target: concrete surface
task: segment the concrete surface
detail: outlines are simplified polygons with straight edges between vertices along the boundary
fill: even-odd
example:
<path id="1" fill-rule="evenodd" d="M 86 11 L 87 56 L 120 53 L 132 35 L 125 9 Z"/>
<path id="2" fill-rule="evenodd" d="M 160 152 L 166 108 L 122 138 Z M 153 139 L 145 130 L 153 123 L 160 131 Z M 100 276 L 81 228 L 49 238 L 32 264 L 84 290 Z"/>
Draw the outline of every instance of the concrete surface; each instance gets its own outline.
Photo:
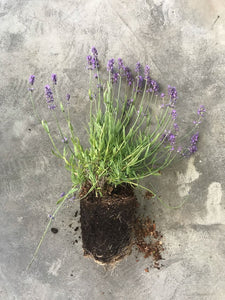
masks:
<path id="1" fill-rule="evenodd" d="M 224 176 L 225 162 L 224 155 L 225 135 L 224 131 L 225 111 L 224 91 L 225 77 L 224 67 L 225 63 L 225 5 L 223 0 L 188 0 L 148 0 L 142 1 L 64 0 L 0 0 L 0 55 L 1 69 L 0 76 L 1 122 L 0 149 L 1 153 L 0 268 L 0 299 L 38 300 L 91 299 L 151 300 L 166 299 L 204 299 L 225 300 L 225 221 Z M 35 95 L 42 115 L 50 119 L 43 94 L 43 86 L 50 81 L 52 71 L 58 74 L 61 94 L 71 93 L 73 119 L 78 135 L 85 138 L 84 125 L 88 117 L 87 76 L 85 69 L 85 58 L 93 44 L 97 47 L 103 64 L 111 57 L 121 57 L 130 65 L 139 61 L 151 64 L 152 74 L 165 88 L 168 83 L 178 88 L 180 107 L 179 114 L 183 124 L 188 127 L 199 104 L 207 106 L 207 116 L 200 130 L 199 152 L 193 157 L 175 164 L 159 177 L 146 179 L 145 184 L 154 183 L 164 202 L 170 205 L 177 205 L 187 198 L 186 203 L 179 210 L 169 209 L 156 201 L 144 201 L 142 196 L 139 197 L 151 218 L 155 218 L 158 229 L 162 231 L 165 248 L 163 266 L 160 270 L 150 268 L 149 274 L 143 270 L 152 264 L 151 259 L 136 261 L 134 253 L 112 270 L 106 270 L 82 256 L 81 242 L 72 244 L 80 236 L 73 231 L 79 222 L 73 216 L 80 203 L 67 203 L 53 223 L 60 231 L 56 234 L 49 232 L 31 269 L 24 272 L 48 220 L 47 214 L 53 211 L 58 196 L 70 186 L 70 176 L 63 168 L 62 163 L 52 156 L 50 143 L 33 116 L 29 100 L 27 81 L 31 73 L 37 76 Z"/>

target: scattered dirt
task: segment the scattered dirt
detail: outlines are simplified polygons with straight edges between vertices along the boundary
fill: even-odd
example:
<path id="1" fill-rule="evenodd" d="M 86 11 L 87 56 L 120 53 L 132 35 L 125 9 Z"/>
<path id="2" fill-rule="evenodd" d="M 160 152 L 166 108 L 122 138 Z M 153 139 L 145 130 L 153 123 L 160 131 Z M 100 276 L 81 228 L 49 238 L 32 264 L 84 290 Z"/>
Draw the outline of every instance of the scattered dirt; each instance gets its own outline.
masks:
<path id="1" fill-rule="evenodd" d="M 144 197 L 147 199 L 151 199 L 154 195 L 154 194 L 148 191 L 146 192 Z"/>
<path id="2" fill-rule="evenodd" d="M 140 252 L 144 254 L 144 258 L 148 258 L 150 255 L 153 259 L 154 263 L 154 267 L 159 269 L 160 267 L 159 263 L 158 261 L 163 258 L 162 257 L 161 252 L 164 250 L 161 239 L 163 237 L 161 233 L 156 230 L 156 226 L 155 221 L 151 221 L 149 217 L 139 217 L 136 219 L 134 231 L 135 229 L 135 236 L 134 243 L 137 247 Z"/>

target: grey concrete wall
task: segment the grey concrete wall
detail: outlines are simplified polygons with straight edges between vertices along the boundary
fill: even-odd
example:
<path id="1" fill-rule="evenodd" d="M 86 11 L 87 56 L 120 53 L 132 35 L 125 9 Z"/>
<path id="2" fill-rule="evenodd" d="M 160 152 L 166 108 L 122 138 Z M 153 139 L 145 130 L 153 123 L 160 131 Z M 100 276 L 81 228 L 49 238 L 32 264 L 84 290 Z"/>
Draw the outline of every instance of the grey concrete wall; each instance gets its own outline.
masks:
<path id="1" fill-rule="evenodd" d="M 120 1 L 87 0 L 83 1 L 43 0 L 0 0 L 0 99 L 1 125 L 0 146 L 1 160 L 0 261 L 0 299 L 42 300 L 81 299 L 141 299 L 205 299 L 222 300 L 225 296 L 225 244 L 224 153 L 224 116 L 225 104 L 224 100 L 225 4 L 223 0 L 187 1 L 170 0 Z M 58 74 L 61 95 L 71 92 L 71 107 L 75 126 L 79 136 L 85 137 L 84 125 L 87 118 L 88 99 L 87 94 L 87 74 L 85 70 L 85 58 L 93 44 L 97 47 L 103 64 L 111 57 L 122 57 L 130 66 L 138 61 L 150 64 L 153 76 L 166 88 L 167 84 L 176 85 L 179 95 L 179 115 L 182 124 L 188 127 L 199 105 L 204 103 L 208 112 L 200 131 L 199 152 L 189 159 L 183 160 L 164 171 L 161 177 L 149 178 L 144 184 L 153 183 L 165 203 L 174 206 L 186 199 L 185 204 L 178 210 L 169 209 L 158 202 L 140 200 L 163 234 L 165 247 L 163 266 L 160 270 L 150 268 L 149 274 L 143 270 L 151 264 L 151 260 L 141 258 L 137 263 L 134 253 L 121 263 L 112 271 L 108 271 L 82 256 L 81 242 L 73 244 L 74 240 L 79 238 L 79 232 L 75 236 L 74 228 L 80 223 L 73 217 L 80 203 L 67 203 L 53 223 L 60 231 L 55 235 L 49 232 L 31 269 L 24 272 L 48 220 L 47 214 L 52 212 L 59 195 L 70 187 L 70 176 L 63 168 L 63 164 L 51 155 L 51 146 L 41 127 L 34 118 L 27 91 L 29 74 L 37 75 L 37 85 L 34 93 L 42 115 L 53 123 L 47 110 L 42 87 L 50 81 L 52 71 Z"/>

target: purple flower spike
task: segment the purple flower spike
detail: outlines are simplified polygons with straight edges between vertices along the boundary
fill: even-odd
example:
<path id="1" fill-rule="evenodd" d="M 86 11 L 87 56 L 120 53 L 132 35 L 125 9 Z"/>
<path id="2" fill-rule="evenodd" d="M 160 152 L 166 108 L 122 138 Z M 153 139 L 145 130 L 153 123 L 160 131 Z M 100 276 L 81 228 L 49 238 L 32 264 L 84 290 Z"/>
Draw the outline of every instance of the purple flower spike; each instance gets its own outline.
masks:
<path id="1" fill-rule="evenodd" d="M 198 110 L 198 115 L 201 115 L 199 116 L 204 117 L 204 115 L 206 111 L 205 107 L 203 106 L 205 105 L 201 105 L 199 109 Z"/>
<path id="2" fill-rule="evenodd" d="M 198 142 L 199 134 L 198 132 L 192 136 L 191 139 L 191 145 L 194 145 Z"/>
<path id="3" fill-rule="evenodd" d="M 95 80 L 96 79 L 98 79 L 98 74 L 96 72 L 94 75 Z"/>
<path id="4" fill-rule="evenodd" d="M 197 146 L 195 145 L 191 145 L 189 149 L 191 155 L 192 154 L 194 153 L 197 152 Z"/>
<path id="5" fill-rule="evenodd" d="M 49 85 L 46 85 L 45 87 L 45 91 L 46 99 L 47 103 L 51 103 L 54 102 L 53 94 L 51 89 Z"/>
<path id="6" fill-rule="evenodd" d="M 66 98 L 67 101 L 71 100 L 70 99 L 70 94 L 67 93 Z"/>
<path id="7" fill-rule="evenodd" d="M 177 123 L 175 123 L 173 124 L 175 131 L 179 131 L 179 127 Z"/>
<path id="8" fill-rule="evenodd" d="M 174 134 L 170 133 L 168 136 L 168 140 L 171 145 L 171 146 L 175 144 L 175 142 L 176 138 Z"/>
<path id="9" fill-rule="evenodd" d="M 98 58 L 97 57 L 93 57 L 91 61 L 92 65 L 92 68 L 93 70 L 98 68 L 99 66 Z"/>
<path id="10" fill-rule="evenodd" d="M 177 115 L 176 110 L 172 110 L 171 115 L 173 120 L 176 120 Z"/>
<path id="11" fill-rule="evenodd" d="M 113 83 L 117 83 L 119 77 L 119 73 L 115 73 L 114 72 L 113 77 L 112 81 L 113 79 Z"/>
<path id="12" fill-rule="evenodd" d="M 87 58 L 87 65 L 88 63 L 87 69 L 92 70 L 93 68 L 93 60 L 91 55 L 89 55 L 85 58 Z"/>
<path id="13" fill-rule="evenodd" d="M 159 90 L 159 86 L 158 84 L 155 80 L 151 80 L 152 91 L 153 90 L 156 94 Z"/>
<path id="14" fill-rule="evenodd" d="M 35 75 L 31 75 L 29 79 L 29 82 L 32 86 L 34 83 L 35 79 Z"/>
<path id="15" fill-rule="evenodd" d="M 47 107 L 51 110 L 54 110 L 56 107 L 56 105 L 50 105 Z"/>
<path id="16" fill-rule="evenodd" d="M 140 93 L 143 86 L 144 79 L 143 78 L 140 74 L 138 77 L 137 75 L 137 84 L 136 82 L 137 85 L 135 89 L 134 88 L 134 92 L 137 88 L 137 93 Z"/>
<path id="17" fill-rule="evenodd" d="M 60 195 L 61 198 L 65 196 L 65 192 L 62 192 Z"/>
<path id="18" fill-rule="evenodd" d="M 192 136 L 191 138 L 189 150 L 190 154 L 192 154 L 196 152 L 197 150 L 197 145 L 196 145 L 198 141 L 199 135 L 198 131 L 197 133 Z"/>
<path id="19" fill-rule="evenodd" d="M 127 78 L 128 85 L 131 86 L 133 81 L 134 80 L 131 72 L 129 68 L 127 67 L 124 68 L 125 74 L 125 75 Z"/>
<path id="20" fill-rule="evenodd" d="M 170 96 L 171 100 L 176 100 L 177 98 L 177 92 L 175 87 L 170 87 L 172 86 L 168 85 L 168 95 Z"/>
<path id="21" fill-rule="evenodd" d="M 92 47 L 91 51 L 94 57 L 97 57 L 98 55 L 97 49 L 94 47 Z"/>
<path id="22" fill-rule="evenodd" d="M 54 100 L 53 94 L 51 89 L 49 85 L 46 85 L 45 88 L 46 102 L 49 104 L 48 107 L 50 110 L 54 110 L 56 107 L 57 106 L 53 104 Z"/>
<path id="23" fill-rule="evenodd" d="M 165 97 L 165 94 L 163 93 L 161 93 L 160 97 L 163 98 Z"/>
<path id="24" fill-rule="evenodd" d="M 118 58 L 118 64 L 119 70 L 121 69 L 125 69 L 124 68 L 123 60 L 120 58 Z"/>
<path id="25" fill-rule="evenodd" d="M 140 62 L 137 62 L 136 65 L 135 72 L 139 74 L 141 70 L 141 66 Z"/>
<path id="26" fill-rule="evenodd" d="M 145 80 L 146 78 L 147 80 L 150 75 L 150 68 L 147 64 L 145 67 L 144 73 L 145 75 Z"/>
<path id="27" fill-rule="evenodd" d="M 56 74 L 52 74 L 51 76 L 52 80 L 55 85 L 57 84 L 57 75 Z"/>
<path id="28" fill-rule="evenodd" d="M 107 66 L 107 71 L 111 71 L 109 72 L 113 73 L 113 71 L 114 59 L 113 58 L 109 60 Z"/>

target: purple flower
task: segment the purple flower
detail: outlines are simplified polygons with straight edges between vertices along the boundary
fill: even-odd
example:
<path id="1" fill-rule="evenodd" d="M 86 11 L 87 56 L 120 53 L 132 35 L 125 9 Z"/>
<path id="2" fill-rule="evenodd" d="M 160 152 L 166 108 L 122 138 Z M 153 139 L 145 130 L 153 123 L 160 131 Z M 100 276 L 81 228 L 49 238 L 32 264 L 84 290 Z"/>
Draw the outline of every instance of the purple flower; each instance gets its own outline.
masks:
<path id="1" fill-rule="evenodd" d="M 198 125 L 202 122 L 200 121 L 193 121 L 193 124 Z"/>
<path id="2" fill-rule="evenodd" d="M 114 73 L 113 76 L 112 81 L 113 79 L 113 83 L 117 83 L 119 77 L 119 73 Z"/>
<path id="3" fill-rule="evenodd" d="M 152 90 L 154 89 L 150 88 L 146 90 L 147 94 L 149 92 L 150 93 L 154 91 Z"/>
<path id="4" fill-rule="evenodd" d="M 94 75 L 95 80 L 96 79 L 98 79 L 98 74 L 96 72 Z"/>
<path id="5" fill-rule="evenodd" d="M 67 143 L 68 141 L 69 140 L 65 137 L 63 137 L 62 141 L 63 143 Z"/>
<path id="6" fill-rule="evenodd" d="M 50 110 L 54 110 L 56 107 L 56 105 L 48 105 L 48 107 Z"/>
<path id="7" fill-rule="evenodd" d="M 172 133 L 169 131 L 165 130 L 164 135 L 163 133 L 160 140 L 164 142 L 164 143 L 169 142 L 172 147 L 175 143 L 176 141 L 176 136 Z"/>
<path id="8" fill-rule="evenodd" d="M 123 60 L 120 58 L 118 58 L 118 64 L 119 70 L 121 69 L 125 69 L 124 68 Z"/>
<path id="9" fill-rule="evenodd" d="M 191 145 L 189 148 L 190 154 L 192 154 L 196 152 L 197 152 L 197 146 L 195 145 Z"/>
<path id="10" fill-rule="evenodd" d="M 54 218 L 55 217 L 50 214 L 48 214 L 48 217 L 52 219 L 53 221 Z"/>
<path id="11" fill-rule="evenodd" d="M 31 75 L 29 79 L 29 82 L 32 86 L 34 83 L 35 79 L 35 75 Z"/>
<path id="12" fill-rule="evenodd" d="M 52 91 L 49 85 L 46 85 L 45 88 L 46 102 L 51 105 L 48 105 L 48 108 L 51 110 L 55 109 L 57 107 L 53 104 L 54 100 L 54 99 Z"/>
<path id="13" fill-rule="evenodd" d="M 179 131 L 179 127 L 177 123 L 175 123 L 173 124 L 175 131 Z"/>
<path id="14" fill-rule="evenodd" d="M 75 195 L 69 198 L 67 199 L 71 201 L 72 201 L 76 199 L 76 196 Z"/>
<path id="15" fill-rule="evenodd" d="M 127 67 L 124 68 L 125 74 L 125 75 L 127 78 L 128 85 L 131 86 L 133 81 L 134 80 L 131 72 L 129 68 Z"/>
<path id="16" fill-rule="evenodd" d="M 99 65 L 97 57 L 93 57 L 90 55 L 88 55 L 87 58 L 87 64 L 88 64 L 87 68 L 90 70 L 92 70 L 99 67 Z"/>
<path id="17" fill-rule="evenodd" d="M 138 62 L 136 63 L 135 72 L 139 74 L 141 70 L 141 66 L 140 62 Z"/>
<path id="18" fill-rule="evenodd" d="M 98 57 L 97 59 L 97 57 L 93 57 L 91 61 L 92 63 L 92 68 L 93 70 L 99 67 Z"/>
<path id="19" fill-rule="evenodd" d="M 45 92 L 47 103 L 51 103 L 54 102 L 53 94 L 51 89 L 49 85 L 46 85 L 45 88 Z"/>
<path id="20" fill-rule="evenodd" d="M 199 134 L 198 132 L 192 136 L 191 139 L 191 145 L 194 145 L 198 142 Z"/>
<path id="21" fill-rule="evenodd" d="M 146 81 L 150 76 L 150 68 L 147 64 L 145 67 L 145 68 L 144 72 L 145 76 Z"/>
<path id="22" fill-rule="evenodd" d="M 165 97 L 165 94 L 163 93 L 161 93 L 160 97 L 163 98 Z"/>
<path id="23" fill-rule="evenodd" d="M 107 66 L 107 71 L 111 71 L 109 72 L 113 73 L 113 71 L 114 59 L 113 58 L 109 60 Z"/>
<path id="24" fill-rule="evenodd" d="M 66 98 L 67 101 L 71 100 L 70 99 L 70 94 L 67 93 Z"/>
<path id="25" fill-rule="evenodd" d="M 65 192 L 62 192 L 60 195 L 61 198 L 65 196 Z"/>
<path id="26" fill-rule="evenodd" d="M 197 145 L 196 145 L 198 141 L 199 135 L 198 131 L 197 133 L 192 136 L 190 141 L 190 145 L 189 150 L 188 148 L 190 154 L 192 154 L 196 152 L 197 150 Z"/>
<path id="27" fill-rule="evenodd" d="M 170 96 L 171 100 L 176 100 L 177 98 L 177 92 L 175 87 L 170 87 L 172 86 L 168 85 L 168 95 Z"/>
<path id="28" fill-rule="evenodd" d="M 201 115 L 199 116 L 204 117 L 204 115 L 206 111 L 205 107 L 203 106 L 205 105 L 201 105 L 199 109 L 198 110 L 198 115 Z"/>
<path id="29" fill-rule="evenodd" d="M 132 99 L 128 99 L 127 101 L 127 105 L 128 107 L 132 104 L 134 100 Z"/>
<path id="30" fill-rule="evenodd" d="M 51 76 L 52 80 L 55 85 L 57 84 L 57 75 L 56 74 L 52 74 Z"/>
<path id="31" fill-rule="evenodd" d="M 176 110 L 172 110 L 171 115 L 173 120 L 176 120 L 177 115 Z"/>
<path id="32" fill-rule="evenodd" d="M 91 51 L 94 57 L 97 57 L 98 55 L 97 49 L 94 47 L 92 47 Z"/>
<path id="33" fill-rule="evenodd" d="M 87 61 L 88 65 L 92 65 L 92 56 L 90 55 L 87 56 Z"/>
<path id="34" fill-rule="evenodd" d="M 144 79 L 141 75 L 139 76 L 138 77 L 138 88 L 140 88 L 141 89 L 143 85 Z"/>
<path id="35" fill-rule="evenodd" d="M 159 91 L 159 87 L 158 83 L 154 80 L 151 80 L 151 83 L 152 89 L 155 93 Z"/>
<path id="36" fill-rule="evenodd" d="M 172 145 L 176 144 L 175 143 L 176 138 L 174 134 L 170 133 L 167 138 L 169 143 Z"/>

